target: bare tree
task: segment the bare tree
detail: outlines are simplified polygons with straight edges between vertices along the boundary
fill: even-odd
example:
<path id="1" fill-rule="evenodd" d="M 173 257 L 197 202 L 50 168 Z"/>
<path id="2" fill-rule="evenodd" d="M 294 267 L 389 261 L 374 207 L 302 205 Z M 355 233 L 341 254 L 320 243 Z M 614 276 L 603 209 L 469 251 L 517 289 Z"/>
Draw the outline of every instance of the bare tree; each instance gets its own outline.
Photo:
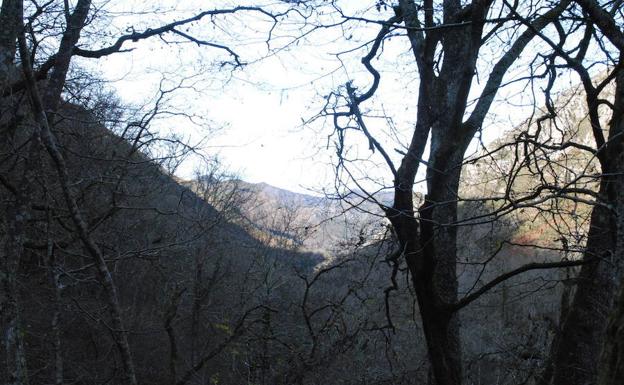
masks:
<path id="1" fill-rule="evenodd" d="M 583 259 L 594 259 L 593 263 L 584 265 L 579 274 L 579 281 L 568 313 L 562 321 L 561 334 L 553 352 L 554 370 L 552 382 L 556 384 L 578 384 L 593 383 L 596 379 L 600 354 L 604 345 L 613 346 L 614 340 L 605 340 L 604 333 L 619 281 L 623 258 L 621 254 L 622 246 L 622 182 L 623 162 L 622 155 L 624 139 L 622 135 L 624 128 L 623 104 L 624 78 L 620 67 L 624 50 L 624 35 L 618 27 L 618 19 L 621 23 L 621 2 L 612 4 L 593 1 L 576 1 L 585 15 L 578 15 L 585 25 L 585 33 L 576 56 L 571 56 L 564 47 L 565 39 L 556 44 L 548 40 L 569 67 L 573 69 L 580 77 L 585 95 L 594 142 L 591 152 L 599 160 L 601 171 L 599 180 L 598 203 L 593 209 L 587 243 Z M 596 42 L 607 59 L 606 65 L 612 67 L 596 81 L 585 62 L 588 47 L 594 36 L 596 26 L 615 49 L 609 48 L 606 41 Z M 615 94 L 612 101 L 603 99 L 604 89 L 615 81 Z M 613 376 L 614 366 L 606 364 L 601 379 L 607 383 Z M 601 118 L 603 106 L 608 106 L 611 114 L 608 124 Z M 613 350 L 607 347 L 604 359 L 606 363 L 613 359 L 608 356 L 615 354 Z M 617 323 L 617 308 L 612 326 Z"/>
<path id="2" fill-rule="evenodd" d="M 368 139 L 370 150 L 377 153 L 393 179 L 394 202 L 391 206 L 381 205 L 396 234 L 400 252 L 407 262 L 417 297 L 433 375 L 437 384 L 458 384 L 462 382 L 462 359 L 458 311 L 498 284 L 525 271 L 560 266 L 560 263 L 527 265 L 497 277 L 463 298 L 458 298 L 457 263 L 457 234 L 459 187 L 465 154 L 471 142 L 482 126 L 508 71 L 520 57 L 536 36 L 563 13 L 571 2 L 565 1 L 551 4 L 538 10 L 526 4 L 486 1 L 475 1 L 467 4 L 457 1 L 434 2 L 426 1 L 422 3 L 405 0 L 394 7 L 394 16 L 382 21 L 370 21 L 381 25 L 378 35 L 367 45 L 368 52 L 361 61 L 372 77 L 370 84 L 364 91 L 359 91 L 352 82 L 345 85 L 343 94 L 337 93 L 330 97 L 326 111 L 333 116 L 341 167 L 348 169 L 348 161 L 342 158 L 346 131 L 355 127 Z M 365 105 L 377 91 L 382 76 L 373 64 L 383 44 L 396 31 L 405 31 L 418 71 L 418 90 L 417 115 L 409 142 L 400 153 L 401 157 L 398 166 L 393 161 L 394 155 L 367 126 Z M 517 25 L 519 12 L 529 12 L 524 17 L 532 21 L 529 26 L 517 32 L 486 74 L 478 66 L 482 48 L 495 39 L 499 30 Z M 412 197 L 421 163 L 426 166 L 427 193 L 421 206 L 417 208 Z M 472 106 L 469 95 L 474 91 L 475 73 L 485 80 L 479 96 Z M 429 146 L 428 160 L 422 159 Z"/>
<path id="3" fill-rule="evenodd" d="M 378 35 L 361 46 L 368 49 L 361 61 L 372 79 L 363 90 L 353 80 L 328 96 L 324 112 L 333 118 L 339 175 L 346 177 L 345 185 L 356 185 L 361 192 L 367 189 L 358 176 L 370 161 L 359 156 L 349 158 L 347 139 L 350 131 L 359 131 L 392 180 L 393 204 L 388 206 L 377 200 L 373 191 L 359 194 L 381 206 L 396 232 L 400 250 L 407 262 L 418 301 L 434 377 L 439 384 L 461 383 L 461 348 L 458 311 L 506 280 L 528 271 L 586 264 L 591 260 L 533 263 L 519 267 L 484 283 L 462 298 L 458 296 L 457 266 L 458 262 L 457 241 L 458 226 L 495 219 L 520 207 L 529 207 L 578 192 L 594 197 L 591 189 L 544 184 L 520 199 L 509 184 L 503 195 L 492 199 L 505 202 L 502 206 L 480 218 L 458 220 L 458 204 L 462 199 L 459 188 L 467 150 L 475 137 L 480 133 L 500 88 L 515 81 L 508 78 L 508 73 L 519 60 L 535 63 L 558 52 L 556 43 L 548 54 L 524 52 L 553 31 L 565 34 L 560 17 L 570 11 L 571 2 L 525 4 L 505 2 L 471 2 L 467 4 L 458 1 L 432 2 L 399 1 L 392 9 L 395 15 L 385 20 L 374 20 L 360 14 L 351 17 L 336 1 L 333 8 L 344 21 L 342 28 L 348 21 L 380 24 Z M 397 35 L 407 37 L 418 72 L 418 97 L 415 122 L 407 144 L 387 144 L 387 137 L 393 135 L 376 133 L 375 114 L 367 111 L 383 79 L 375 64 L 378 57 L 383 56 L 384 45 Z M 414 192 L 421 163 L 426 167 L 426 195 L 420 207 L 414 201 Z M 485 70 L 480 64 L 490 43 L 498 39 L 503 42 L 505 50 L 498 49 L 497 60 Z M 390 8 L 389 2 L 376 2 L 377 10 Z M 604 246 L 609 244 L 590 237 L 592 244 Z M 531 72 L 525 79 L 548 77 Z M 474 81 L 477 72 L 482 86 L 476 88 Z M 592 202 L 576 196 L 575 201 Z M 513 35 L 505 35 L 502 31 L 513 31 Z M 579 54 L 584 55 L 586 50 L 581 47 Z M 472 93 L 480 95 L 471 100 Z"/>
<path id="4" fill-rule="evenodd" d="M 89 16 L 97 16 L 98 5 L 89 0 L 80 0 L 74 4 L 52 1 L 42 4 L 19 1 L 3 1 L 0 17 L 4 26 L 0 41 L 0 55 L 2 63 L 2 133 L 19 133 L 18 146 L 27 145 L 27 152 L 15 151 L 6 158 L 14 162 L 12 172 L 22 176 L 15 185 L 3 175 L 3 185 L 13 197 L 6 210 L 7 235 L 3 251 L 3 284 L 6 294 L 3 300 L 3 326 L 7 340 L 8 383 L 28 384 L 28 376 L 17 288 L 18 272 L 26 240 L 26 223 L 31 216 L 34 203 L 30 196 L 36 184 L 34 178 L 48 161 L 55 173 L 71 223 L 70 227 L 90 258 L 98 280 L 104 290 L 111 323 L 109 328 L 120 354 L 126 383 L 137 384 L 137 377 L 129 340 L 128 326 L 125 321 L 118 290 L 105 255 L 92 233 L 92 229 L 80 204 L 81 192 L 77 191 L 68 165 L 58 140 L 57 123 L 62 120 L 63 95 L 74 57 L 97 58 L 125 51 L 127 43 L 170 34 L 190 42 L 226 52 L 232 59 L 233 66 L 237 68 L 243 65 L 240 56 L 226 45 L 200 39 L 179 29 L 185 25 L 211 18 L 245 12 L 257 13 L 277 23 L 276 16 L 258 7 L 237 7 L 204 11 L 198 11 L 195 15 L 141 31 L 132 31 L 119 37 L 109 46 L 89 50 L 83 42 L 85 29 L 91 21 Z M 64 23 L 54 23 L 38 28 L 37 21 L 49 14 L 64 19 Z M 15 72 L 15 51 L 19 51 L 19 68 L 22 73 L 21 79 L 7 75 Z M 24 95 L 28 96 L 28 106 L 20 105 Z M 11 109 L 13 113 L 7 120 L 3 112 Z M 56 44 L 47 45 L 46 39 L 56 39 Z M 110 213 L 117 211 L 119 207 L 112 207 Z"/>

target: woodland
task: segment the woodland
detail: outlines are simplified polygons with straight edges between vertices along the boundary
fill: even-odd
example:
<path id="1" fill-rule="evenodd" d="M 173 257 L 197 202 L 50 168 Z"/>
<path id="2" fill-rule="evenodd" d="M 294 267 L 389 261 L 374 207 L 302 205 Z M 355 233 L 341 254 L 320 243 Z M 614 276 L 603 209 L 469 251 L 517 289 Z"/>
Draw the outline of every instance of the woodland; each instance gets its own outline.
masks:
<path id="1" fill-rule="evenodd" d="M 624 384 L 624 3 L 620 0 L 368 0 L 364 1 L 328 0 L 115 2 L 110 0 L 2 0 L 0 15 L 0 382 L 11 385 L 62 384 L 249 384 L 608 385 Z M 320 143 L 331 150 L 333 181 L 323 196 L 301 194 L 243 181 L 185 137 L 162 129 L 161 118 L 174 116 L 196 125 L 198 112 L 172 107 L 185 91 L 210 106 L 196 79 L 220 79 L 224 91 L 232 79 L 253 75 L 257 64 L 276 59 L 303 63 L 306 55 L 331 55 L 339 67 L 317 78 L 318 99 L 308 101 L 312 113 L 302 118 L 302 130 L 318 133 Z M 92 65 L 148 46 L 157 48 L 164 58 L 179 57 L 180 47 L 201 54 L 201 61 L 161 75 L 157 92 L 137 107 L 115 94 Z M 195 178 L 181 178 L 176 171 L 189 156 L 195 156 Z"/>

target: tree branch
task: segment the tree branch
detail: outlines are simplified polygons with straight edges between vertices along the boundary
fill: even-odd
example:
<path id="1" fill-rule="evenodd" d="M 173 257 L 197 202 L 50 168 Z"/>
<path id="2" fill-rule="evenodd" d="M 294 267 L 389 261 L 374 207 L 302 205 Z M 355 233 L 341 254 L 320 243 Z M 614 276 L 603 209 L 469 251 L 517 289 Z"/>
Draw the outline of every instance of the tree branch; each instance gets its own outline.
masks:
<path id="1" fill-rule="evenodd" d="M 557 268 L 578 266 L 590 263 L 596 261 L 595 257 L 594 258 L 585 259 L 569 261 L 550 262 L 542 263 L 529 263 L 499 276 L 481 287 L 473 293 L 464 297 L 456 303 L 451 306 L 451 311 L 455 312 L 465 307 L 499 284 L 513 277 L 528 271 L 535 270 L 543 270 Z"/>
<path id="2" fill-rule="evenodd" d="M 613 17 L 606 11 L 594 0 L 575 0 L 590 17 L 592 22 L 598 26 L 602 32 L 619 51 L 624 52 L 624 34 L 617 25 Z"/>
<path id="3" fill-rule="evenodd" d="M 176 27 L 200 20 L 208 16 L 214 16 L 227 14 L 231 14 L 243 11 L 251 11 L 258 12 L 267 16 L 276 21 L 277 16 L 258 7 L 239 6 L 228 9 L 219 9 L 202 12 L 192 17 L 170 23 L 154 29 L 148 29 L 142 32 L 134 32 L 130 34 L 119 37 L 115 43 L 111 46 L 95 50 L 85 50 L 78 47 L 74 48 L 74 55 L 90 58 L 98 58 L 120 52 L 123 52 L 122 47 L 125 43 L 130 41 L 135 42 L 152 37 L 161 35 L 168 32 L 175 33 L 188 39 L 198 44 L 224 49 L 234 56 L 237 63 L 239 63 L 239 56 L 227 47 L 199 40 L 177 30 Z"/>
<path id="4" fill-rule="evenodd" d="M 532 28 L 527 28 L 518 38 L 511 47 L 495 65 L 474 109 L 470 116 L 464 124 L 464 126 L 473 130 L 481 126 L 501 85 L 504 76 L 526 47 L 537 34 L 537 32 L 541 30 L 558 17 L 567 7 L 571 2 L 571 0 L 563 0 L 556 6 L 535 20 L 532 24 Z"/>

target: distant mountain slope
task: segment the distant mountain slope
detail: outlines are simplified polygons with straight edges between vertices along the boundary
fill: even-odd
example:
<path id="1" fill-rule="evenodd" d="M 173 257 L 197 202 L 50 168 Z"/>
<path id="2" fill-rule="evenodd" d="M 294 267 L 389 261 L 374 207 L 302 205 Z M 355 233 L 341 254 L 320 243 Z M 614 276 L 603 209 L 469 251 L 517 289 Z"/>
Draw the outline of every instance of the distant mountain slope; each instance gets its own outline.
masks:
<path id="1" fill-rule="evenodd" d="M 348 199 L 356 203 L 357 208 L 340 199 L 298 193 L 263 183 L 251 183 L 237 179 L 218 181 L 220 188 L 229 191 L 220 195 L 238 195 L 239 202 L 237 209 L 240 224 L 258 237 L 270 243 L 285 246 L 292 246 L 305 250 L 318 251 L 324 253 L 343 250 L 346 243 L 361 243 L 360 239 L 364 237 L 366 242 L 372 242 L 387 230 L 380 208 L 376 204 L 363 200 L 354 193 Z M 194 181 L 187 181 L 183 184 L 202 195 L 201 190 L 209 177 L 200 177 Z M 391 198 L 387 194 L 383 194 L 378 199 L 390 205 Z"/>

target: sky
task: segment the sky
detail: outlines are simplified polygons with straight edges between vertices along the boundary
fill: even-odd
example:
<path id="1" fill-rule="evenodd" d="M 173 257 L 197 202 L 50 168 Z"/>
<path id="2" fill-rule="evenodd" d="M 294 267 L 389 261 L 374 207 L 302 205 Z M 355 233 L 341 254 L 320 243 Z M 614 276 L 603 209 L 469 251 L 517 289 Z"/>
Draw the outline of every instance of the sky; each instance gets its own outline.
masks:
<path id="1" fill-rule="evenodd" d="M 266 38 L 272 25 L 269 19 L 252 12 L 214 20 L 206 20 L 189 26 L 186 32 L 200 39 L 227 45 L 239 54 L 248 65 L 234 71 L 221 63 L 232 58 L 225 51 L 210 47 L 200 47 L 192 43 L 179 43 L 180 39 L 169 35 L 129 45 L 133 50 L 88 63 L 105 78 L 123 101 L 132 105 L 149 104 L 161 84 L 166 89 L 179 84 L 184 86 L 169 96 L 167 108 L 177 114 L 154 122 L 154 129 L 178 133 L 194 143 L 202 142 L 202 152 L 209 156 L 218 156 L 224 166 L 244 180 L 255 183 L 262 182 L 297 192 L 319 193 L 324 189 L 331 190 L 334 179 L 335 149 L 329 136 L 333 127 L 322 119 L 309 120 L 320 112 L 328 94 L 353 79 L 360 90 L 368 86 L 370 78 L 360 61 L 364 51 L 360 47 L 375 36 L 379 27 L 374 24 L 316 30 L 297 43 L 289 44 L 294 36 L 302 36 L 301 25 L 296 17 L 271 32 L 273 38 L 267 48 Z M 397 163 L 400 159 L 398 152 L 407 142 L 414 123 L 418 84 L 416 70 L 405 38 L 397 37 L 384 43 L 383 54 L 373 62 L 382 73 L 382 82 L 368 112 L 380 118 L 370 118 L 367 124 L 380 142 L 385 143 Z M 138 31 L 193 14 L 197 1 L 179 2 L 165 0 L 160 4 L 129 1 L 111 1 L 108 6 L 112 13 L 109 29 L 115 33 L 123 33 L 134 28 Z M 390 185 L 389 174 L 376 154 L 371 154 L 366 139 L 358 132 L 349 132 L 347 152 L 350 157 L 360 160 L 358 172 L 367 186 Z M 529 113 L 526 108 L 510 113 L 502 104 L 494 108 L 488 132 L 493 136 L 518 124 Z M 191 158 L 178 169 L 179 176 L 190 179 L 198 165 L 197 158 Z M 519 85 L 501 91 L 500 100 L 514 98 L 522 104 Z M 377 19 L 387 17 L 374 11 L 361 15 Z M 192 123 L 180 113 L 194 115 Z M 160 7 L 160 12 L 152 13 L 155 7 Z M 476 81 L 475 90 L 482 86 Z"/>
<path id="2" fill-rule="evenodd" d="M 124 102 L 135 105 L 146 104 L 153 98 L 163 77 L 166 89 L 186 77 L 182 84 L 193 85 L 193 89 L 180 90 L 171 95 L 169 105 L 172 110 L 195 113 L 202 120 L 202 124 L 189 124 L 188 119 L 172 117 L 155 122 L 156 129 L 173 129 L 193 142 L 201 142 L 205 155 L 216 155 L 231 172 L 250 182 L 264 182 L 296 192 L 318 193 L 325 189 L 331 189 L 334 179 L 333 157 L 335 150 L 328 138 L 332 128 L 322 119 L 303 125 L 322 110 L 325 95 L 353 78 L 360 78 L 365 85 L 368 75 L 359 62 L 360 55 L 335 56 L 337 52 L 350 49 L 359 43 L 335 43 L 348 32 L 340 29 L 318 31 L 299 43 L 274 53 L 275 48 L 282 48 L 290 38 L 301 33 L 298 25 L 287 25 L 273 32 L 271 51 L 267 49 L 265 41 L 270 25 L 261 17 L 246 14 L 239 18 L 215 23 L 222 31 L 213 32 L 209 22 L 192 26 L 190 32 L 195 36 L 229 46 L 250 64 L 233 72 L 230 67 L 215 68 L 214 61 L 232 59 L 224 51 L 192 44 L 165 44 L 161 39 L 152 39 L 128 46 L 133 51 L 114 55 L 91 63 Z M 145 17 L 126 16 L 126 12 L 138 12 L 141 5 L 123 2 L 109 4 L 115 11 L 112 28 L 122 33 L 133 28 L 140 30 L 150 23 L 166 22 L 183 17 L 187 12 L 183 9 L 164 12 L 148 22 Z M 180 167 L 178 172 L 182 178 L 191 178 L 198 162 L 192 159 Z M 367 147 L 358 149 L 364 138 L 353 136 L 350 143 L 353 151 L 368 152 Z M 232 36 L 224 36 L 223 30 L 236 27 L 242 22 L 248 30 L 238 31 Z M 355 31 L 368 39 L 376 34 L 377 27 Z M 389 76 L 382 86 L 399 86 Z"/>
<path id="3" fill-rule="evenodd" d="M 170 103 L 173 109 L 193 112 L 203 120 L 201 124 L 191 124 L 186 118 L 169 118 L 157 124 L 183 134 L 193 143 L 201 142 L 201 152 L 209 156 L 218 156 L 221 162 L 233 173 L 250 182 L 265 182 L 279 187 L 301 192 L 317 188 L 329 182 L 331 170 L 326 167 L 330 155 L 322 145 L 315 129 L 303 126 L 302 122 L 317 113 L 320 108 L 314 89 L 309 86 L 286 91 L 281 83 L 298 82 L 298 78 L 274 65 L 261 65 L 257 70 L 276 77 L 274 84 L 270 78 L 260 84 L 251 84 L 243 79 L 233 79 L 219 89 L 188 92 L 183 90 L 174 94 Z M 136 91 L 153 89 L 155 81 L 139 76 L 135 79 L 122 79 L 112 84 L 123 100 L 141 104 L 142 98 L 149 98 L 149 91 L 140 97 Z M 179 173 L 184 178 L 192 177 L 198 162 L 190 160 L 180 168 Z M 115 62 L 106 69 L 116 75 L 115 68 L 123 67 L 123 63 Z"/>

